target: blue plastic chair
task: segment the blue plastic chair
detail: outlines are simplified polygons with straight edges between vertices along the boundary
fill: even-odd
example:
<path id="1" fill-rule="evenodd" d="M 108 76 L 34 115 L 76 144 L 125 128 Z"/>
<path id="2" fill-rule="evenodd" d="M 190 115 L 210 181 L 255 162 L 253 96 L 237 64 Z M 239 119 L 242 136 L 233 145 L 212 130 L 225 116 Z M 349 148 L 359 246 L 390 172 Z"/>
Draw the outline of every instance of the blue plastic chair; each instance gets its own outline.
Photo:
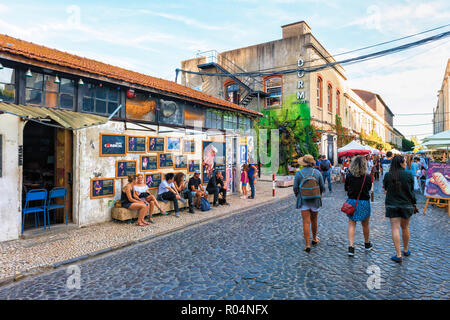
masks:
<path id="1" fill-rule="evenodd" d="M 67 226 L 66 200 L 67 196 L 67 189 L 62 187 L 56 187 L 51 190 L 49 194 L 49 199 L 47 207 L 47 213 L 48 225 L 50 229 L 50 218 L 49 211 L 51 210 L 55 210 L 60 208 L 64 208 L 65 220 Z M 61 204 L 51 203 L 51 199 L 62 198 L 64 199 L 64 204 Z"/>
<path id="2" fill-rule="evenodd" d="M 40 211 L 44 213 L 44 231 L 46 228 L 46 223 L 45 218 L 47 199 L 47 190 L 45 189 L 32 189 L 26 193 L 26 202 L 24 207 L 22 211 L 23 212 L 22 227 L 22 233 L 23 235 L 25 218 L 26 214 L 35 213 L 35 227 L 36 229 L 38 225 L 36 219 L 36 217 Z M 31 206 L 30 205 L 29 201 L 39 201 L 39 200 L 43 201 L 43 205 Z"/>

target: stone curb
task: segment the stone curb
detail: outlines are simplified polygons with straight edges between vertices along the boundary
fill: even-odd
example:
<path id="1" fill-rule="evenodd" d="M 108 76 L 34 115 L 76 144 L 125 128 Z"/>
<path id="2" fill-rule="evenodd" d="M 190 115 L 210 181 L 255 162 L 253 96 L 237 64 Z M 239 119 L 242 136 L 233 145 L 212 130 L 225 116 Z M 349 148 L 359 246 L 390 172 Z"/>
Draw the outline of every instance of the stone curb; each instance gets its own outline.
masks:
<path id="1" fill-rule="evenodd" d="M 217 215 L 201 220 L 185 224 L 175 228 L 156 234 L 147 236 L 140 239 L 131 241 L 115 246 L 103 249 L 87 254 L 40 267 L 36 267 L 26 271 L 25 273 L 21 272 L 17 272 L 15 276 L 8 277 L 4 279 L 0 279 L 0 287 L 8 285 L 12 283 L 17 282 L 29 277 L 36 276 L 50 270 L 53 270 L 63 266 L 86 260 L 93 258 L 138 244 L 144 243 L 153 239 L 164 236 L 198 225 L 230 216 L 240 212 L 244 213 L 245 212 L 265 205 L 291 196 L 292 195 L 285 195 L 280 197 L 279 197 L 255 204 L 255 206 L 244 209 L 237 209 L 230 212 Z"/>

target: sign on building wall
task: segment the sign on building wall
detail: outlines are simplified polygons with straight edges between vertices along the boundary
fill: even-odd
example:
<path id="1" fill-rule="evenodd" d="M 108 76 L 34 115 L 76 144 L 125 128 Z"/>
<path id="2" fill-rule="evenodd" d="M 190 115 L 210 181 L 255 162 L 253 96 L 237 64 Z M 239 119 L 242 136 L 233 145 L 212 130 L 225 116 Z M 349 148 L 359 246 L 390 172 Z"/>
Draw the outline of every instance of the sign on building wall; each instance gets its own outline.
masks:
<path id="1" fill-rule="evenodd" d="M 164 152 L 165 148 L 165 138 L 163 137 L 155 137 L 152 136 L 148 137 L 148 152 Z"/>
<path id="2" fill-rule="evenodd" d="M 101 198 L 108 197 L 114 197 L 114 179 L 112 178 L 100 178 L 96 179 L 91 179 L 91 199 Z"/>
<path id="3" fill-rule="evenodd" d="M 175 159 L 174 168 L 177 169 L 187 169 L 187 156 L 185 155 L 174 155 Z"/>
<path id="4" fill-rule="evenodd" d="M 200 170 L 200 160 L 189 160 L 188 165 L 188 173 L 192 173 L 196 171 L 194 170 Z"/>
<path id="5" fill-rule="evenodd" d="M 156 170 L 157 168 L 157 156 L 140 155 L 140 171 L 144 172 L 147 171 Z"/>
<path id="6" fill-rule="evenodd" d="M 126 155 L 126 136 L 117 134 L 104 134 L 100 133 L 100 156 L 122 156 Z"/>
<path id="7" fill-rule="evenodd" d="M 162 174 L 160 173 L 153 173 L 151 174 L 146 174 L 145 176 L 145 180 L 147 185 L 150 189 L 154 189 L 158 188 L 162 180 Z"/>
<path id="8" fill-rule="evenodd" d="M 173 162 L 173 155 L 168 153 L 160 153 L 158 156 L 158 167 L 161 168 L 173 168 L 174 163 Z"/>
<path id="9" fill-rule="evenodd" d="M 0 177 L 2 177 L 2 162 L 3 164 L 2 159 L 3 151 L 2 147 L 3 143 L 3 137 L 4 136 L 0 135 Z"/>
<path id="10" fill-rule="evenodd" d="M 203 183 L 207 183 L 215 170 L 223 171 L 222 172 L 223 177 L 226 177 L 225 167 L 226 163 L 226 143 L 222 142 L 202 141 L 202 175 Z"/>
<path id="11" fill-rule="evenodd" d="M 127 136 L 127 152 L 132 153 L 144 153 L 146 150 L 146 137 L 144 136 Z"/>
<path id="12" fill-rule="evenodd" d="M 116 160 L 116 178 L 125 178 L 129 175 L 135 175 L 136 173 L 137 161 L 135 160 L 126 160 L 122 161 L 118 160 L 117 162 Z"/>

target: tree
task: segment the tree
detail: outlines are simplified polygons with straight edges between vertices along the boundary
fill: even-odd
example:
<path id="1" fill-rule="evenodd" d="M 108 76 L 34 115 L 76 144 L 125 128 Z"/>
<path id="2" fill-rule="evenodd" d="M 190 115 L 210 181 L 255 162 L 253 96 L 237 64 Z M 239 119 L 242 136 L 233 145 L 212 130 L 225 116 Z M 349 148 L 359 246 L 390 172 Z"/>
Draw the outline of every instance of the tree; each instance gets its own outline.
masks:
<path id="1" fill-rule="evenodd" d="M 415 143 L 414 142 L 403 137 L 402 140 L 402 151 L 408 152 L 413 150 Z"/>

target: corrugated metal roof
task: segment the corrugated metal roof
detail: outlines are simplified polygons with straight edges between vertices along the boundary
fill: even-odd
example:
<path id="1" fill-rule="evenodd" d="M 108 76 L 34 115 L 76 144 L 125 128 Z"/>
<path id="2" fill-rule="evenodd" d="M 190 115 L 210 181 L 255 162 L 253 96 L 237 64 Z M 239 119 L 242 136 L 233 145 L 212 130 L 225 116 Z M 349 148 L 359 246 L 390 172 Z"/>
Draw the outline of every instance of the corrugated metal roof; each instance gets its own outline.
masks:
<path id="1" fill-rule="evenodd" d="M 108 120 L 108 118 L 96 115 L 75 112 L 67 110 L 33 106 L 22 105 L 0 102 L 0 111 L 15 115 L 27 119 L 52 119 L 63 127 L 67 129 L 75 130 L 94 125 L 105 124 Z"/>

